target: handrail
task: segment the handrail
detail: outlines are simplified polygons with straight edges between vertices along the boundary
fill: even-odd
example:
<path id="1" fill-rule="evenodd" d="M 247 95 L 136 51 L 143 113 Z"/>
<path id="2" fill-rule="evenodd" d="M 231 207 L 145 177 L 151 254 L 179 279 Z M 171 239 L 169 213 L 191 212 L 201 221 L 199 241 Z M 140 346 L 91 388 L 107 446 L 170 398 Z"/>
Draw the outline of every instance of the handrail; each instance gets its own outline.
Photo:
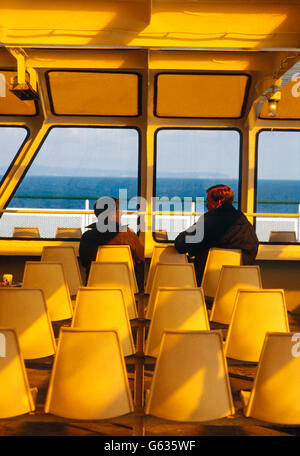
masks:
<path id="1" fill-rule="evenodd" d="M 0 213 L 25 213 L 56 214 L 94 214 L 94 210 L 72 210 L 66 209 L 62 210 L 52 209 L 54 210 L 44 209 L 0 209 Z M 126 214 L 151 215 L 161 215 L 184 216 L 193 216 L 202 215 L 204 212 L 182 212 L 160 211 L 126 211 Z M 300 218 L 300 213 L 296 214 L 278 213 L 252 213 L 244 212 L 245 216 L 266 217 L 276 217 L 280 218 L 284 217 L 289 218 Z"/>

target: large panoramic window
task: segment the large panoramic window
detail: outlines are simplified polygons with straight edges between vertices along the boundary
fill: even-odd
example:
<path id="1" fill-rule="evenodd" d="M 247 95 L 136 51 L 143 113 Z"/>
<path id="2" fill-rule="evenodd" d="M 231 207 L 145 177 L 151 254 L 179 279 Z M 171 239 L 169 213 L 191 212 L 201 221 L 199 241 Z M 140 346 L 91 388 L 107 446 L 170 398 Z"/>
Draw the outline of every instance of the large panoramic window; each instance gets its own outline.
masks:
<path id="1" fill-rule="evenodd" d="M 211 186 L 222 183 L 232 187 L 235 195 L 234 205 L 238 208 L 239 190 L 240 148 L 240 134 L 237 130 L 221 129 L 162 129 L 157 132 L 156 139 L 156 173 L 154 187 L 156 205 L 154 207 L 155 211 L 183 212 L 182 216 L 158 214 L 155 217 L 155 239 L 160 240 L 173 240 L 178 233 L 193 223 L 199 215 L 193 216 L 183 214 L 186 212 L 196 212 L 200 213 L 206 211 L 206 189 Z"/>
<path id="2" fill-rule="evenodd" d="M 260 217 L 256 217 L 256 230 L 260 241 L 285 242 L 292 242 L 299 241 L 299 225 L 300 219 L 293 217 L 289 218 L 285 217 L 272 216 L 271 214 L 298 214 L 300 206 L 300 131 L 273 130 L 271 131 L 261 131 L 258 136 L 257 163 L 257 175 L 256 212 L 263 214 L 270 214 L 270 216 Z"/>
<path id="3" fill-rule="evenodd" d="M 69 211 L 91 209 L 98 198 L 104 196 L 121 197 L 123 201 L 122 207 L 126 209 L 127 199 L 138 196 L 139 132 L 133 128 L 102 128 L 80 127 L 54 127 L 50 131 L 35 158 L 30 168 L 10 203 L 8 208 L 38 208 L 50 210 L 63 210 L 66 214 L 6 214 L 7 223 L 1 223 L 1 236 L 9 236 L 13 234 L 13 226 L 39 227 L 39 237 L 56 237 L 57 228 L 80 228 L 83 232 L 86 226 L 93 220 L 93 216 L 89 216 L 85 214 L 73 214 Z M 66 230 L 68 236 L 73 237 L 71 231 Z M 76 236 L 79 237 L 80 230 L 76 230 Z M 7 219 L 8 215 L 11 219 L 9 223 Z"/>
<path id="4" fill-rule="evenodd" d="M 19 150 L 25 139 L 28 133 L 26 129 L 22 127 L 12 127 L 0 126 L 0 130 L 1 158 L 0 170 L 1 180 L 2 180 L 9 166 Z"/>

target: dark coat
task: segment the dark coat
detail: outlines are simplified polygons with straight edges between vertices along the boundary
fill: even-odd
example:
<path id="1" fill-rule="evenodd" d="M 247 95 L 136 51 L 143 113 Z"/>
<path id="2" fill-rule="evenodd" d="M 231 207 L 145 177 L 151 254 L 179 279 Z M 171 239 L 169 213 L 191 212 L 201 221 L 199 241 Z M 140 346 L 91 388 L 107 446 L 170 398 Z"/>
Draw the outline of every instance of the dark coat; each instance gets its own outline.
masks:
<path id="1" fill-rule="evenodd" d="M 103 233 L 97 230 L 96 223 L 93 223 L 86 228 L 91 228 L 84 232 L 81 238 L 79 248 L 79 256 L 81 263 L 86 268 L 86 284 L 89 273 L 91 262 L 95 261 L 97 253 L 98 247 L 102 245 L 129 245 L 131 250 L 133 260 L 135 269 L 136 277 L 139 288 L 141 292 L 143 288 L 144 260 L 144 254 L 143 247 L 140 242 L 137 235 L 127 227 L 121 227 L 117 226 L 117 230 L 113 232 L 108 231 Z"/>
<path id="2" fill-rule="evenodd" d="M 259 242 L 253 227 L 244 214 L 240 211 L 235 209 L 231 204 L 226 203 L 218 208 L 208 212 L 201 216 L 197 222 L 187 230 L 179 234 L 175 240 L 175 248 L 181 253 L 188 253 L 190 257 L 194 257 L 193 262 L 194 262 L 198 285 L 202 282 L 201 281 L 209 249 L 213 247 L 232 249 L 241 249 L 242 253 L 242 261 L 244 265 L 254 264 L 258 249 Z M 187 242 L 186 235 L 192 236 L 196 231 L 201 232 L 202 226 L 203 239 L 198 242 Z"/>

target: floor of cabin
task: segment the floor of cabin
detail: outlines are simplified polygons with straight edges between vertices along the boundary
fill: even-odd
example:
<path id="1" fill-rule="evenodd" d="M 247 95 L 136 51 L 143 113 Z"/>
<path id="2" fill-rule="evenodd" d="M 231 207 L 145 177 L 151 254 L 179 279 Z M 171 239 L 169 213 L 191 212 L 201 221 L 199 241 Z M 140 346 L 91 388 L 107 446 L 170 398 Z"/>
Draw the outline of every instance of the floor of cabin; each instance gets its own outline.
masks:
<path id="1" fill-rule="evenodd" d="M 52 365 L 53 357 L 42 359 L 25 361 L 30 387 L 38 387 L 38 394 L 36 400 L 36 409 L 34 413 L 13 418 L 0 420 L 0 436 L 119 436 L 128 437 L 133 435 L 133 427 L 131 421 L 122 418 L 108 422 L 100 422 L 72 421 L 44 414 L 44 407 Z M 257 365 L 252 363 L 245 363 L 234 360 L 227 359 L 231 386 L 236 413 L 233 418 L 226 418 L 213 425 L 186 424 L 178 423 L 166 424 L 157 420 L 146 419 L 144 425 L 144 436 L 300 436 L 300 427 L 281 427 L 268 424 L 264 426 L 253 424 L 253 420 L 243 417 L 239 395 L 240 389 L 250 389 L 256 372 Z M 294 332 L 300 332 L 300 315 L 293 315 L 289 313 L 290 330 Z M 153 371 L 153 367 L 145 362 L 145 388 L 149 387 Z M 134 369 L 132 364 L 127 364 L 130 387 L 134 387 Z M 211 329 L 221 329 L 225 338 L 227 330 L 225 326 L 211 323 Z M 69 321 L 53 323 L 56 338 L 61 324 L 69 325 Z"/>

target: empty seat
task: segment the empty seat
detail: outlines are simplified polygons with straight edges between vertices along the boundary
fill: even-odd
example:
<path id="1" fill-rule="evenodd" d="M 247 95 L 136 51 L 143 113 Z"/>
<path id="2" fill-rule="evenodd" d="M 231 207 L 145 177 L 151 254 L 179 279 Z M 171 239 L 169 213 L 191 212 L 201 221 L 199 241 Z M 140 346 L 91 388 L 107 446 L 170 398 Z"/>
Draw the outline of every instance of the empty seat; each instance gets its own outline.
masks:
<path id="1" fill-rule="evenodd" d="M 75 252 L 74 248 L 71 246 L 45 246 L 43 249 L 41 259 L 43 261 L 54 261 L 60 263 L 62 263 L 64 270 L 71 297 L 76 295 L 78 288 L 82 286 L 82 280 L 78 262 Z"/>
<path id="2" fill-rule="evenodd" d="M 238 289 L 257 289 L 262 288 L 260 270 L 259 266 L 222 266 L 216 294 L 214 299 L 211 314 L 209 320 L 225 324 L 229 324 L 231 319 L 232 313 L 234 306 L 236 296 Z"/>
<path id="3" fill-rule="evenodd" d="M 152 317 L 154 304 L 159 287 L 167 287 L 190 288 L 196 288 L 197 286 L 196 278 L 195 274 L 194 265 L 190 263 L 182 264 L 164 263 L 166 264 L 157 263 L 154 276 L 152 287 L 147 306 L 146 318 L 151 319 Z"/>
<path id="4" fill-rule="evenodd" d="M 22 354 L 25 359 L 35 359 L 50 356 L 54 354 L 56 350 L 56 345 L 52 327 L 47 310 L 46 304 L 42 290 L 36 289 L 8 288 L 0 288 L 0 326 L 3 327 L 15 328 L 17 333 Z"/>
<path id="5" fill-rule="evenodd" d="M 300 425 L 300 390 L 299 383 L 300 361 L 299 355 L 295 356 L 293 352 L 293 345 L 295 345 L 295 340 L 292 333 L 268 333 L 265 338 L 253 386 L 251 392 L 245 391 L 241 392 L 244 408 L 244 412 L 245 416 L 254 418 L 273 423 L 278 423 L 286 425 Z"/>
<path id="6" fill-rule="evenodd" d="M 164 330 L 168 329 L 177 330 L 210 330 L 203 292 L 202 288 L 168 288 L 166 287 L 158 289 L 157 295 L 154 306 L 153 313 L 149 328 L 145 351 L 146 356 L 157 357 L 159 352 L 162 337 Z"/>
<path id="7" fill-rule="evenodd" d="M 39 229 L 38 227 L 14 227 L 13 236 L 19 238 L 17 237 L 36 238 L 40 238 L 40 234 Z"/>
<path id="8" fill-rule="evenodd" d="M 54 361 L 45 406 L 45 412 L 70 419 L 91 420 L 97 420 L 108 419 L 130 413 L 133 409 L 133 405 L 125 364 L 119 339 L 116 331 L 87 330 L 63 327 L 60 331 L 57 353 Z"/>
<path id="9" fill-rule="evenodd" d="M 15 329 L 3 328 L 0 325 L 0 332 L 1 344 L 4 349 L 0 356 L 0 417 L 1 419 L 13 417 L 31 412 L 35 410 L 34 398 L 37 392 L 36 388 L 30 388 L 26 371 L 16 332 Z"/>
<path id="10" fill-rule="evenodd" d="M 91 265 L 87 286 L 90 287 L 113 289 L 121 289 L 123 293 L 129 318 L 129 319 L 133 319 L 137 318 L 137 310 L 133 290 L 131 285 L 129 268 L 127 262 L 123 263 L 109 262 L 104 263 L 92 262 Z"/>
<path id="11" fill-rule="evenodd" d="M 294 231 L 271 231 L 269 237 L 269 242 L 296 242 L 296 232 Z"/>
<path id="12" fill-rule="evenodd" d="M 124 356 L 135 354 L 135 349 L 129 320 L 127 310 L 124 299 L 122 289 L 100 289 L 83 287 L 78 290 L 72 323 L 72 327 L 84 329 L 93 329 L 106 330 L 113 329 L 117 330 L 122 347 Z"/>
<path id="13" fill-rule="evenodd" d="M 127 262 L 129 267 L 130 277 L 132 288 L 134 293 L 138 293 L 138 288 L 135 273 L 131 250 L 129 245 L 106 245 L 104 246 L 99 246 L 97 251 L 96 262 Z"/>
<path id="14" fill-rule="evenodd" d="M 187 258 L 186 254 L 181 254 L 176 250 L 174 246 L 154 246 L 151 259 L 147 280 L 145 291 L 148 295 L 151 291 L 152 284 L 154 278 L 155 270 L 157 263 L 187 263 Z"/>
<path id="15" fill-rule="evenodd" d="M 77 227 L 57 227 L 56 234 L 56 238 L 73 238 L 80 239 L 82 235 L 82 231 L 81 228 Z"/>
<path id="16" fill-rule="evenodd" d="M 63 267 L 61 263 L 43 261 L 39 262 L 28 262 L 26 261 L 23 276 L 22 288 L 35 288 L 43 290 L 49 314 L 50 320 L 55 321 L 63 320 L 71 318 L 73 314 L 73 309 Z"/>
<path id="17" fill-rule="evenodd" d="M 160 352 L 156 363 L 148 400 L 146 406 L 146 414 L 169 420 L 193 422 L 198 421 L 208 421 L 234 414 L 234 409 L 228 375 L 227 366 L 223 351 L 221 331 L 166 331 L 163 336 Z"/>
<path id="18" fill-rule="evenodd" d="M 205 297 L 206 296 L 214 299 L 216 292 L 222 265 L 241 265 L 242 261 L 241 256 L 241 250 L 236 250 L 215 248 L 211 248 L 208 254 L 202 279 L 201 286 L 203 289 Z"/>
<path id="19" fill-rule="evenodd" d="M 225 346 L 225 355 L 228 357 L 249 362 L 258 362 L 265 337 L 267 332 L 289 332 L 289 327 L 284 292 L 285 291 L 277 289 L 265 289 L 261 290 L 238 290 L 230 325 L 229 326 Z"/>

